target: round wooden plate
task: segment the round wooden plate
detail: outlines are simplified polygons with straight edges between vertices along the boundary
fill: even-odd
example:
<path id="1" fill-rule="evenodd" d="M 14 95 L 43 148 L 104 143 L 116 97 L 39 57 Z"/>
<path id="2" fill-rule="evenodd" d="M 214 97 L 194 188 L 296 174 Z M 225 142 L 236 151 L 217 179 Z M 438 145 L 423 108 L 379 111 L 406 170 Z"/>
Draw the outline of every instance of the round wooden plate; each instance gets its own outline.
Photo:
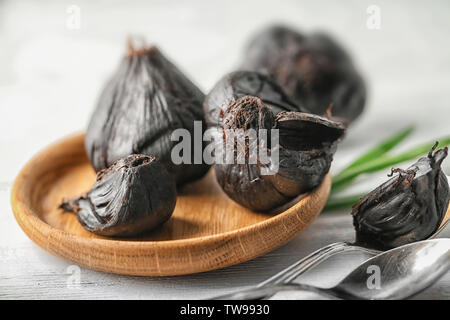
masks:
<path id="1" fill-rule="evenodd" d="M 203 179 L 185 186 L 180 190 L 174 214 L 167 223 L 156 230 L 143 235 L 138 238 L 110 238 L 98 236 L 83 229 L 74 214 L 61 211 L 58 206 L 64 198 L 77 196 L 90 189 L 95 180 L 95 173 L 88 160 L 84 148 L 84 134 L 78 134 L 51 145 L 34 157 L 21 171 L 15 181 L 12 192 L 12 206 L 16 220 L 27 235 L 37 244 L 51 253 L 82 266 L 107 272 L 130 275 L 159 276 L 189 274 L 222 268 L 249 260 L 268 252 L 288 242 L 313 221 L 323 208 L 329 195 L 331 179 L 328 174 L 319 187 L 289 208 L 277 214 L 257 213 L 243 208 L 228 198 L 216 183 L 213 169 Z"/>

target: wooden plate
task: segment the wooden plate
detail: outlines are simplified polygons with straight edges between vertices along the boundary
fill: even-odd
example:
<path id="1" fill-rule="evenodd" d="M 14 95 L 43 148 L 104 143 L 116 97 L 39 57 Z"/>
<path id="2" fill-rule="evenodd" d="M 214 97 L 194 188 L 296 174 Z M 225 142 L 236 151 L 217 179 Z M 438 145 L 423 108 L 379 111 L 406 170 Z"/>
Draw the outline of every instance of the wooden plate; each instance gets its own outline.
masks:
<path id="1" fill-rule="evenodd" d="M 78 134 L 51 145 L 34 157 L 21 171 L 15 181 L 12 192 L 12 206 L 16 220 L 30 239 L 49 252 L 79 265 L 98 270 L 121 274 L 151 276 L 176 275 L 195 273 L 226 267 L 249 260 L 268 252 L 288 242 L 313 221 L 323 208 L 329 195 L 331 180 L 329 174 L 317 189 L 304 197 L 291 207 L 278 214 L 255 213 L 240 206 L 229 199 L 215 182 L 213 169 L 201 180 L 185 186 L 180 190 L 174 214 L 168 222 L 161 227 L 138 238 L 126 239 L 101 237 L 91 233 L 82 228 L 74 214 L 63 212 L 58 207 L 64 197 L 74 197 L 90 189 L 95 180 L 95 174 L 89 163 L 84 150 L 84 134 Z"/>

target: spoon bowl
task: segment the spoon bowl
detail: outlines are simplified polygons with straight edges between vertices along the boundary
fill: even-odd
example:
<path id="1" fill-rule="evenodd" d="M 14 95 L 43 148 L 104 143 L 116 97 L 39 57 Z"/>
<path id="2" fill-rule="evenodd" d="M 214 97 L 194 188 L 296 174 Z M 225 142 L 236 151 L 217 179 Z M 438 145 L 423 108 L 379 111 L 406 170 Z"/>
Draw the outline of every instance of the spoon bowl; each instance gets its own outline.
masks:
<path id="1" fill-rule="evenodd" d="M 382 253 L 366 261 L 358 267 L 352 272 L 337 286 L 332 290 L 336 291 L 336 296 L 354 298 L 371 299 L 404 299 L 414 295 L 424 290 L 433 284 L 449 270 L 450 266 L 450 239 L 436 239 L 418 242 L 402 246 Z"/>

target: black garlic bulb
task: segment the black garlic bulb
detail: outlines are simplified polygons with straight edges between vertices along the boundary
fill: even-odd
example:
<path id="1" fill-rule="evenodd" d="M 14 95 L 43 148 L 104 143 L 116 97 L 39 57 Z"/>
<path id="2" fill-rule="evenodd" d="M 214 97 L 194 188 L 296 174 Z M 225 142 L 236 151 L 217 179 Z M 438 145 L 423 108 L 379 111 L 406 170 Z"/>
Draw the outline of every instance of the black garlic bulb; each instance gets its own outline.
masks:
<path id="1" fill-rule="evenodd" d="M 155 46 L 148 49 L 135 50 L 130 47 L 128 55 L 124 58 L 115 74 L 104 89 L 89 123 L 85 141 L 86 150 L 92 164 L 97 171 L 108 167 L 117 160 L 132 154 L 142 154 L 153 155 L 166 166 L 169 172 L 175 175 L 178 185 L 202 177 L 209 168 L 203 162 L 194 162 L 194 154 L 190 155 L 190 163 L 174 164 L 171 160 L 171 149 L 179 142 L 170 140 L 173 130 L 182 128 L 187 130 L 194 137 L 194 121 L 199 121 L 205 131 L 202 104 L 205 96 L 177 67 L 164 57 Z"/>
<path id="2" fill-rule="evenodd" d="M 271 77 L 297 104 L 301 105 L 315 114 L 323 115 L 330 109 L 334 117 L 339 117 L 349 123 L 359 116 L 364 108 L 366 97 L 366 91 L 364 81 L 356 70 L 348 54 L 333 40 L 327 35 L 318 33 L 309 35 L 305 35 L 286 27 L 280 26 L 275 26 L 264 30 L 258 34 L 250 41 L 245 53 L 243 62 L 241 66 L 242 70 L 249 70 L 261 72 Z"/>
<path id="3" fill-rule="evenodd" d="M 272 107 L 265 104 L 262 99 L 252 96 L 243 96 L 230 104 L 222 114 L 217 130 L 219 137 L 218 141 L 224 141 L 218 145 L 216 152 L 226 157 L 232 155 L 232 162 L 223 161 L 214 165 L 217 181 L 227 195 L 232 199 L 243 206 L 256 211 L 270 211 L 285 204 L 300 194 L 309 191 L 319 185 L 328 171 L 335 151 L 337 142 L 346 130 L 341 123 L 332 121 L 316 115 L 291 111 L 284 111 L 274 114 Z M 251 156 L 261 151 L 268 157 L 254 157 L 254 162 L 250 161 Z M 252 129 L 255 134 L 253 140 L 245 138 Z M 266 139 L 261 136 L 265 131 Z M 279 137 L 273 140 L 275 134 Z"/>
<path id="4" fill-rule="evenodd" d="M 435 146 L 427 156 L 421 158 L 406 170 L 396 169 L 392 170 L 396 175 L 375 189 L 359 201 L 353 208 L 352 212 L 356 234 L 356 243 L 383 250 L 426 239 L 437 230 L 446 214 L 449 201 L 449 186 L 447 178 L 441 168 L 441 164 L 448 154 L 448 148 L 443 148 L 433 153 Z"/>
<path id="5" fill-rule="evenodd" d="M 97 175 L 97 180 L 91 190 L 85 195 L 63 203 L 59 206 L 64 210 L 76 213 L 79 221 L 85 229 L 94 233 L 105 236 L 133 236 L 155 228 L 169 219 L 173 212 L 176 202 L 176 188 L 175 181 L 172 175 L 168 173 L 164 166 L 159 163 L 152 157 L 145 155 L 131 155 L 117 161 L 109 168 L 101 170 Z"/>

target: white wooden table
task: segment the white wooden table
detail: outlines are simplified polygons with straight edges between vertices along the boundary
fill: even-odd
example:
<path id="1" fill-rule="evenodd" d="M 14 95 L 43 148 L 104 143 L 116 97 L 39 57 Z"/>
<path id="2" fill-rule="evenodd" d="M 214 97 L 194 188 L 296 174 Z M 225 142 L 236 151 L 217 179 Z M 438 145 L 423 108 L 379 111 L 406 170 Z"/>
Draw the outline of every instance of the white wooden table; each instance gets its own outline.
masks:
<path id="1" fill-rule="evenodd" d="M 367 79 L 370 91 L 370 99 L 364 116 L 351 128 L 345 141 L 341 144 L 333 166 L 333 172 L 381 139 L 412 123 L 418 125 L 415 133 L 400 149 L 449 134 L 450 104 L 450 49 L 448 38 L 450 31 L 450 1 L 320 1 L 282 1 L 276 3 L 259 0 L 233 2 L 201 0 L 178 4 L 174 1 L 136 1 L 92 3 L 88 1 L 73 0 L 68 2 L 0 1 L 0 299 L 30 298 L 35 299 L 86 299 L 90 298 L 151 299 L 204 298 L 252 285 L 267 278 L 313 250 L 332 242 L 353 239 L 353 230 L 349 211 L 322 214 L 306 231 L 284 247 L 252 261 L 221 270 L 186 276 L 161 278 L 118 276 L 75 267 L 39 248 L 26 237 L 14 220 L 10 205 L 10 187 L 18 171 L 32 155 L 51 142 L 67 134 L 84 129 L 102 85 L 117 65 L 124 50 L 125 38 L 130 34 L 144 35 L 148 41 L 156 44 L 206 91 L 225 73 L 237 65 L 246 39 L 257 29 L 272 22 L 282 21 L 307 30 L 321 29 L 330 31 L 349 49 Z M 366 257 L 361 254 L 348 253 L 334 258 L 303 276 L 302 282 L 330 287 Z M 417 298 L 450 299 L 450 274 Z M 381 11 L 380 29 L 367 28 L 367 7 L 376 4 Z M 353 191 L 367 190 L 385 179 L 387 171 L 365 178 Z M 278 299 L 321 298 L 309 293 L 284 293 L 273 297 Z M 72 17 L 78 8 L 81 13 L 80 25 Z M 450 159 L 443 167 L 450 175 Z M 79 271 L 80 283 L 72 281 Z"/>

